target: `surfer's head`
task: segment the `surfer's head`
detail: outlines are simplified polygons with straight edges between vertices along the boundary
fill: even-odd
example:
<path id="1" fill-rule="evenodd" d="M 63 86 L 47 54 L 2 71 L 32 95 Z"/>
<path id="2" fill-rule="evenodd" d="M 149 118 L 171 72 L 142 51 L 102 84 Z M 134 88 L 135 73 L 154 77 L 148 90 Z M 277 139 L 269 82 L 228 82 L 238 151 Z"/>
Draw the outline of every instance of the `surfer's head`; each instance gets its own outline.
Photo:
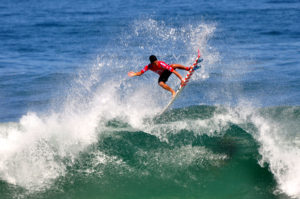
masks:
<path id="1" fill-rule="evenodd" d="M 152 63 L 157 60 L 157 57 L 155 55 L 151 55 L 149 58 L 150 62 Z"/>

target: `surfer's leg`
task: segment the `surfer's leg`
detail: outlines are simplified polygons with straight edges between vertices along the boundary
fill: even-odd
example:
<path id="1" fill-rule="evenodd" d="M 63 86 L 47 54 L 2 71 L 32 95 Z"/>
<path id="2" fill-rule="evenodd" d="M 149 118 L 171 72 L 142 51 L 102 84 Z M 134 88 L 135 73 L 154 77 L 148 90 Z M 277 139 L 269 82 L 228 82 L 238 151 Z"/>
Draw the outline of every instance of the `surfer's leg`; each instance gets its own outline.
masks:
<path id="1" fill-rule="evenodd" d="M 168 86 L 165 82 L 161 81 L 160 80 L 159 85 L 166 90 L 170 91 L 172 93 L 172 97 L 174 97 L 176 93 L 173 89 Z"/>
<path id="2" fill-rule="evenodd" d="M 168 80 L 168 79 L 172 73 L 173 72 L 168 71 L 170 70 L 165 70 L 160 76 L 158 80 L 158 84 L 163 88 L 171 92 L 173 97 L 174 97 L 174 96 L 176 93 L 173 89 L 169 87 L 166 83 Z"/>
<path id="3" fill-rule="evenodd" d="M 180 64 L 172 64 L 170 65 L 173 69 L 177 70 L 176 69 L 186 70 L 187 72 L 190 68 L 191 67 L 187 67 Z"/>

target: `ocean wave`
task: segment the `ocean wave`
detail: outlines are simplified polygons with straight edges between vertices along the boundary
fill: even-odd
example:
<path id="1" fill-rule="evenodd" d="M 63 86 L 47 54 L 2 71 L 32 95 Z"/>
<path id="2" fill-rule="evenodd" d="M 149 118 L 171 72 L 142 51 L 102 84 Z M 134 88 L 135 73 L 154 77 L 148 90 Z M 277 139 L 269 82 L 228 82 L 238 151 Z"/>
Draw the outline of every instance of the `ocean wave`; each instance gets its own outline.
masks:
<path id="1" fill-rule="evenodd" d="M 147 118 L 139 128 L 132 126 L 128 120 L 118 117 L 105 120 L 97 120 L 96 124 L 89 125 L 90 121 L 79 118 L 68 120 L 53 115 L 47 119 L 32 113 L 22 118 L 19 123 L 2 123 L 0 130 L 1 154 L 0 175 L 5 185 L 0 185 L 3 189 L 8 184 L 27 189 L 25 197 L 40 197 L 58 190 L 60 196 L 70 187 L 84 186 L 90 183 L 93 188 L 86 188 L 96 195 L 102 192 L 105 186 L 117 186 L 104 193 L 113 195 L 113 191 L 137 186 L 137 182 L 146 186 L 158 189 L 153 182 L 157 181 L 164 184 L 172 190 L 190 191 L 191 195 L 197 196 L 200 190 L 209 196 L 205 191 L 213 186 L 223 186 L 219 193 L 242 192 L 246 190 L 257 197 L 270 196 L 274 197 L 273 192 L 277 190 L 279 194 L 286 194 L 297 197 L 298 169 L 297 165 L 299 145 L 296 128 L 299 123 L 299 107 L 278 107 L 259 109 L 255 111 L 244 108 L 230 108 L 211 106 L 196 106 L 172 110 L 160 120 Z M 289 127 L 285 123 L 277 123 L 281 117 L 285 117 Z M 125 185 L 121 183 L 125 179 L 129 180 L 129 184 Z M 236 187 L 227 186 L 228 182 Z M 102 191 L 97 191 L 93 186 L 97 187 Z M 74 125 L 77 120 L 81 125 Z M 73 194 L 81 192 L 73 190 Z M 82 124 L 87 125 L 83 129 Z M 122 184 L 114 184 L 118 181 Z"/>

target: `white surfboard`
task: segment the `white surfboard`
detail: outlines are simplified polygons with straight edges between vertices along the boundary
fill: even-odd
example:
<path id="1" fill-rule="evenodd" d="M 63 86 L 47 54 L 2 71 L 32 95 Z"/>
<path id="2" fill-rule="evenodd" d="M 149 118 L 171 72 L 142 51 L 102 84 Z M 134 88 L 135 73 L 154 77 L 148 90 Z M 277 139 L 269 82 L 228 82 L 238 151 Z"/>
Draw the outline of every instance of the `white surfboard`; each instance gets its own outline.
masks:
<path id="1" fill-rule="evenodd" d="M 204 60 L 200 58 L 200 52 L 198 49 L 198 54 L 197 58 L 192 66 L 188 72 L 184 79 L 184 84 L 181 84 L 177 90 L 175 95 L 171 100 L 161 112 L 159 115 L 161 115 L 166 112 L 176 99 L 182 91 L 184 87 L 188 84 L 189 80 L 193 74 L 195 70 L 199 69 L 200 67 L 201 69 L 201 65 L 199 63 L 203 61 Z"/>

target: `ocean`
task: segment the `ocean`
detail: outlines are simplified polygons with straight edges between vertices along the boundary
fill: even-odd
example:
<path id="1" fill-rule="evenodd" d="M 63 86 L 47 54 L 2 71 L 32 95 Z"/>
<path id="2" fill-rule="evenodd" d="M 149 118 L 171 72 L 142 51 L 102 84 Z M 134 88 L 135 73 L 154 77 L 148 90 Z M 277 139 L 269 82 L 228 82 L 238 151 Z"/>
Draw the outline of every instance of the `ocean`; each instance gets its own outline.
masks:
<path id="1" fill-rule="evenodd" d="M 120 0 L 103 1 L 89 0 L 61 0 L 44 1 L 32 0 L 1 0 L 0 7 L 0 199 L 205 199 L 300 199 L 300 0 L 295 0 L 221 1 L 163 0 L 144 1 Z M 176 63 L 190 66 L 197 56 L 198 48 L 203 56 L 202 68 L 195 72 L 190 82 L 169 110 L 162 115 L 158 115 L 172 97 L 157 84 L 158 75 L 149 71 L 139 77 L 127 77 L 128 71 L 139 71 L 149 62 L 148 57 L 152 54 L 169 64 Z M 178 78 L 173 74 L 167 83 L 174 89 L 180 84 Z M 187 72 L 180 70 L 180 74 L 184 76 Z"/>

